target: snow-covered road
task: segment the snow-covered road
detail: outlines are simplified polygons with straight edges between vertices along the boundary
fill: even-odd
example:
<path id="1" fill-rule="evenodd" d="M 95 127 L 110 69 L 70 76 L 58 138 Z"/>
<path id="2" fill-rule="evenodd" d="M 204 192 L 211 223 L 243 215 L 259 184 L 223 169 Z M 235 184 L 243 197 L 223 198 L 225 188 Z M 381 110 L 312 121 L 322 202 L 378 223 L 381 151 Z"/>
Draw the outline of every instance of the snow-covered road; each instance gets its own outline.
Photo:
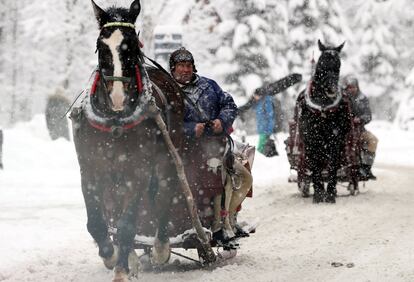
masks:
<path id="1" fill-rule="evenodd" d="M 212 269 L 200 269 L 193 264 L 173 256 L 171 265 L 159 272 L 145 271 L 140 272 L 140 281 L 318 281 L 414 281 L 414 191 L 413 187 L 414 179 L 414 134 L 396 131 L 391 134 L 389 128 L 378 127 L 376 132 L 380 138 L 378 161 L 374 170 L 379 181 L 366 183 L 361 189 L 362 193 L 356 197 L 348 196 L 345 187 L 339 187 L 340 196 L 335 205 L 313 205 L 312 200 L 299 197 L 295 184 L 287 184 L 288 164 L 280 143 L 279 149 L 281 156 L 270 159 L 257 155 L 254 170 L 255 183 L 254 198 L 247 200 L 240 215 L 241 220 L 261 222 L 257 232 L 241 242 L 242 246 L 236 257 Z M 86 219 L 75 152 L 71 143 L 63 140 L 50 142 L 41 116 L 33 121 L 5 131 L 4 158 L 5 170 L 0 172 L 0 281 L 111 281 L 112 272 L 105 269 L 97 255 L 97 249 L 86 230 Z"/>

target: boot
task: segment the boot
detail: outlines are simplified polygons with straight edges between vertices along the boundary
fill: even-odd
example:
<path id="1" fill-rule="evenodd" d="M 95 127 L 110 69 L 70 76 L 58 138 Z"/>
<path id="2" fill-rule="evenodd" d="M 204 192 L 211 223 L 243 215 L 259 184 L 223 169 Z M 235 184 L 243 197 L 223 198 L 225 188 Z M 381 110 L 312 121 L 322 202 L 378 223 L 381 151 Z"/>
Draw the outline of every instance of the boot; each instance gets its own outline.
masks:
<path id="1" fill-rule="evenodd" d="M 360 175 L 363 180 L 376 180 L 376 176 L 374 175 L 373 174 L 371 170 L 371 165 L 362 164 L 360 169 L 359 171 Z"/>
<path id="2" fill-rule="evenodd" d="M 328 203 L 336 203 L 336 198 L 335 200 L 337 192 L 336 188 L 331 186 L 328 183 L 327 192 L 325 198 L 325 202 Z"/>
<path id="3" fill-rule="evenodd" d="M 366 168 L 367 174 L 368 179 L 372 180 L 376 180 L 377 178 L 375 175 L 374 176 L 371 170 L 371 166 L 367 166 Z"/>
<path id="4" fill-rule="evenodd" d="M 375 157 L 375 153 L 367 151 L 364 151 L 361 157 L 362 161 L 361 167 L 360 170 L 360 174 L 362 179 L 371 180 L 376 180 L 376 176 L 374 176 L 371 170 L 372 166 L 374 162 Z"/>
<path id="5" fill-rule="evenodd" d="M 332 203 L 332 204 L 336 203 L 335 194 L 331 193 L 327 193 L 325 198 L 325 202 L 328 203 Z"/>

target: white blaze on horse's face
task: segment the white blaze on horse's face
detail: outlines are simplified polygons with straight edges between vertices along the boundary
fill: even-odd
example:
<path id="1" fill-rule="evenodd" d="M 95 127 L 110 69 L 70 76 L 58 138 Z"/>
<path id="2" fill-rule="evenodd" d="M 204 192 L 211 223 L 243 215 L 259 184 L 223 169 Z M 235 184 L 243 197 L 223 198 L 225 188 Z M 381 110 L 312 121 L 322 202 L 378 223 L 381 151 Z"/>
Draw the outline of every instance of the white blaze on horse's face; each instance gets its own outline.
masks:
<path id="1" fill-rule="evenodd" d="M 120 59 L 119 48 L 124 38 L 120 30 L 116 29 L 109 38 L 103 39 L 102 42 L 106 44 L 109 48 L 112 54 L 114 70 L 113 72 L 113 76 L 118 77 L 123 77 L 122 68 L 122 64 Z M 113 106 L 113 111 L 122 111 L 124 108 L 124 102 L 125 98 L 124 91 L 124 86 L 122 81 L 113 81 L 113 87 L 111 91 L 110 96 Z"/>

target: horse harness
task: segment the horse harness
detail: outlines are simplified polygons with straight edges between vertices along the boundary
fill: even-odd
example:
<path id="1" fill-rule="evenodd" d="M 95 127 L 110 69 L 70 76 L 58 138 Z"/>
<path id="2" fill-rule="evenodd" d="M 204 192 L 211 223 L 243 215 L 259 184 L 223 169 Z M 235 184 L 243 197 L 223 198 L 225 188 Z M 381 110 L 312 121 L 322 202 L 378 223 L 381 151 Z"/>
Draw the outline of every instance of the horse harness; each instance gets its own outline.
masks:
<path id="1" fill-rule="evenodd" d="M 338 88 L 336 97 L 334 101 L 330 104 L 324 107 L 316 104 L 311 99 L 313 87 L 313 82 L 311 79 L 304 93 L 304 95 L 302 99 L 301 97 L 301 102 L 306 104 L 304 105 L 314 114 L 323 118 L 325 118 L 330 114 L 335 112 L 339 109 L 340 103 L 343 97 L 342 92 L 338 86 Z"/>
<path id="2" fill-rule="evenodd" d="M 137 126 L 145 120 L 149 118 L 151 114 L 148 113 L 147 109 L 150 103 L 151 104 L 155 105 L 155 98 L 153 95 L 153 88 L 161 103 L 163 108 L 167 109 L 167 99 L 165 95 L 159 87 L 155 83 L 151 81 L 148 74 L 143 66 L 136 64 L 134 67 L 135 71 L 136 89 L 137 96 L 139 103 L 134 111 L 130 116 L 124 117 L 115 116 L 114 118 L 107 118 L 102 114 L 93 106 L 92 99 L 96 94 L 98 90 L 99 81 L 103 81 L 105 90 L 107 90 L 106 81 L 120 81 L 124 83 L 130 83 L 133 77 L 113 76 L 105 76 L 99 67 L 95 72 L 94 79 L 86 97 L 84 106 L 86 118 L 91 126 L 100 131 L 112 133 L 114 137 L 119 137 L 127 130 L 129 130 Z M 134 24 L 119 22 L 112 22 L 104 25 L 103 28 L 117 26 L 135 28 Z M 167 110 L 164 113 L 168 127 L 170 127 L 170 118 Z"/>

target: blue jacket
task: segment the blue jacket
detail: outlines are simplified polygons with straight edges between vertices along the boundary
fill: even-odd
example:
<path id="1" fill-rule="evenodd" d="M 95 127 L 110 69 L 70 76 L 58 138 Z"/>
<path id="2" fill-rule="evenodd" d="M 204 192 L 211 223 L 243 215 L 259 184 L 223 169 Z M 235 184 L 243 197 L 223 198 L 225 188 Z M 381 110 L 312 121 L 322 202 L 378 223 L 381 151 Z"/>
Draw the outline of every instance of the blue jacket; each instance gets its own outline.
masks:
<path id="1" fill-rule="evenodd" d="M 273 104 L 272 99 L 272 97 L 265 95 L 267 96 L 264 96 L 257 102 L 256 107 L 256 116 L 257 130 L 258 134 L 263 134 L 270 135 L 274 132 L 273 131 L 275 124 L 275 116 Z"/>
<path id="2" fill-rule="evenodd" d="M 211 121 L 215 119 L 220 119 L 224 130 L 228 131 L 231 127 L 237 115 L 237 107 L 232 97 L 227 93 L 223 91 L 215 81 L 201 76 L 195 75 L 195 79 L 189 84 L 182 87 L 183 90 L 198 108 L 202 114 L 201 116 L 194 108 L 195 107 L 185 100 L 184 127 L 184 132 L 187 137 L 195 137 L 195 131 L 194 131 L 196 123 L 202 123 L 207 121 Z M 205 134 L 210 135 L 213 134 L 207 130 Z"/>

